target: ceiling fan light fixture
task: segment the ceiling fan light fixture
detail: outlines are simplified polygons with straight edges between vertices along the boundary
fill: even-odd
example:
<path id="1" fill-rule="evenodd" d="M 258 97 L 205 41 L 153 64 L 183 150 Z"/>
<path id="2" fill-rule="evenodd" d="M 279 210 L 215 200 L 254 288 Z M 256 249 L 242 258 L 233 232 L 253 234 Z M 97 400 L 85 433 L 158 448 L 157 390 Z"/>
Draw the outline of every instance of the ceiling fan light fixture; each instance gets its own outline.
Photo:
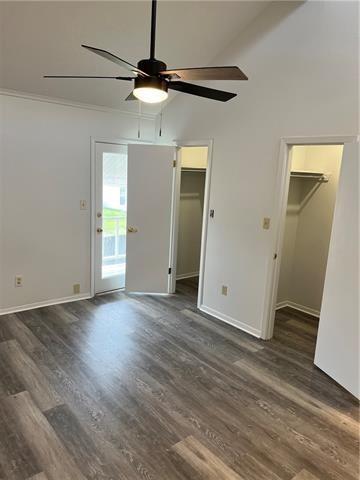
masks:
<path id="1" fill-rule="evenodd" d="M 140 60 L 136 66 L 106 50 L 82 44 L 82 47 L 107 60 L 108 60 L 125 69 L 132 72 L 135 77 L 116 76 L 112 77 L 104 76 L 78 76 L 74 75 L 48 76 L 44 78 L 103 78 L 135 82 L 133 91 L 126 97 L 125 101 L 130 101 L 136 99 L 146 103 L 154 104 L 162 102 L 168 98 L 168 88 L 179 92 L 222 102 L 226 102 L 234 98 L 237 94 L 185 82 L 180 80 L 248 80 L 248 78 L 237 66 L 205 67 L 195 67 L 167 70 L 167 65 L 162 61 L 155 59 L 155 49 L 157 0 L 152 0 L 151 19 L 150 50 L 150 54 L 149 58 Z"/>
<path id="2" fill-rule="evenodd" d="M 166 80 L 159 78 L 150 77 L 146 77 L 142 78 L 139 77 L 135 79 L 133 94 L 138 100 L 147 103 L 151 103 L 153 104 L 162 102 L 168 98 L 168 85 Z"/>

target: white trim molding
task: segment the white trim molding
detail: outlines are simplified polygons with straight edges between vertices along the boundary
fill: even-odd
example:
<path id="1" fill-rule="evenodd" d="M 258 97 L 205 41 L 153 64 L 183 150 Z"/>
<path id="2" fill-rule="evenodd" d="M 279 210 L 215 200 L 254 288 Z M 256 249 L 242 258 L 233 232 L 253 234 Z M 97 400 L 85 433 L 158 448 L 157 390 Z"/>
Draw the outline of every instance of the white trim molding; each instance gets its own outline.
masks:
<path id="1" fill-rule="evenodd" d="M 278 310 L 282 308 L 289 307 L 291 308 L 310 315 L 319 318 L 320 316 L 320 311 L 312 308 L 301 305 L 291 301 L 283 301 L 281 302 L 276 304 L 276 305 L 275 309 Z"/>
<path id="2" fill-rule="evenodd" d="M 257 338 L 261 338 L 261 331 L 250 326 L 240 321 L 204 305 L 199 306 L 199 310 L 216 318 L 232 326 L 253 336 Z"/>
<path id="3" fill-rule="evenodd" d="M 85 294 L 71 295 L 73 296 L 64 297 L 42 301 L 24 305 L 5 308 L 0 309 L 0 316 L 19 312 L 29 310 L 65 303 L 67 303 L 92 298 L 92 295 L 89 293 L 83 293 Z"/>
<path id="4" fill-rule="evenodd" d="M 7 89 L 0 89 L 0 96 L 6 96 L 20 98 L 28 100 L 54 104 L 76 108 L 115 114 L 139 118 L 139 116 L 143 119 L 155 121 L 158 113 L 139 113 L 130 111 L 113 108 L 104 106 L 82 103 L 54 97 L 50 97 L 13 90 Z"/>
<path id="5" fill-rule="evenodd" d="M 291 146 L 296 145 L 332 145 L 348 143 L 355 143 L 359 141 L 359 135 L 326 135 L 322 136 L 310 136 L 306 137 L 302 136 L 296 137 L 281 137 L 280 141 Z"/>
<path id="6" fill-rule="evenodd" d="M 194 272 L 182 274 L 176 276 L 176 280 L 186 279 L 189 278 L 198 277 L 199 275 L 199 271 L 195 272 Z"/>

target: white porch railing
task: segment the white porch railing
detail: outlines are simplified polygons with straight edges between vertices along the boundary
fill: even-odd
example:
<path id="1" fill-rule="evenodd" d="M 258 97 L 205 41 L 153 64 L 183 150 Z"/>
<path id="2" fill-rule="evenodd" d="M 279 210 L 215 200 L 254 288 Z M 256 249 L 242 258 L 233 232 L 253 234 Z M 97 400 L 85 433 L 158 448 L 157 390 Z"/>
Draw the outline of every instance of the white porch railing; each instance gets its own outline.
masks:
<path id="1" fill-rule="evenodd" d="M 126 246 L 126 232 L 121 232 L 121 228 L 120 223 L 124 220 L 123 217 L 112 217 L 104 217 L 104 221 L 111 222 L 114 226 L 112 227 L 110 232 L 107 232 L 105 227 L 103 234 L 103 259 L 104 263 L 112 264 L 117 263 L 121 263 L 125 262 Z"/>

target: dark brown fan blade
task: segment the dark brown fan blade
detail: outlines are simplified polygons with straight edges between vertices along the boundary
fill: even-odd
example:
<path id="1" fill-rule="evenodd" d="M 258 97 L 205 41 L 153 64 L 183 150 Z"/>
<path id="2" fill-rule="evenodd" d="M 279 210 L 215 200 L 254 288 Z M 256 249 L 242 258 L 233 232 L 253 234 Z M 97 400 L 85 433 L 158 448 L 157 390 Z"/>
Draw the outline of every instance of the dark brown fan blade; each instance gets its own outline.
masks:
<path id="1" fill-rule="evenodd" d="M 238 94 L 223 91 L 193 84 L 191 84 L 179 81 L 172 81 L 174 82 L 169 82 L 168 87 L 170 89 L 176 90 L 181 92 L 203 97 L 208 98 L 214 100 L 225 102 L 231 99 Z"/>
<path id="2" fill-rule="evenodd" d="M 75 79 L 73 78 L 80 79 L 110 79 L 121 80 L 130 81 L 137 77 L 131 77 L 111 76 L 82 76 L 56 75 L 46 75 L 42 77 L 45 78 L 64 78 Z"/>
<path id="3" fill-rule="evenodd" d="M 85 45 L 81 45 L 83 47 L 94 53 L 103 57 L 130 71 L 141 76 L 148 76 L 148 74 L 147 74 L 128 62 L 122 59 L 107 51 L 93 47 Z"/>
<path id="4" fill-rule="evenodd" d="M 133 92 L 131 92 L 125 100 L 127 101 L 138 100 L 133 94 Z"/>
<path id="5" fill-rule="evenodd" d="M 177 78 L 180 78 L 184 80 L 246 80 L 249 78 L 236 66 L 226 66 L 224 67 L 207 67 L 191 68 L 177 69 L 161 71 L 160 74 L 166 76 Z"/>

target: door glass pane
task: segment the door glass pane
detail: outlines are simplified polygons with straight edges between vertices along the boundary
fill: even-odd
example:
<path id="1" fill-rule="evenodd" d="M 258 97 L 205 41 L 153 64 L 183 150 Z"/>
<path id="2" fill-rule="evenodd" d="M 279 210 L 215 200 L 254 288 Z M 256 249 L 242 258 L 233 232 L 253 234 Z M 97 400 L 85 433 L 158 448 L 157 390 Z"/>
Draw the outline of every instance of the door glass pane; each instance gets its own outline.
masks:
<path id="1" fill-rule="evenodd" d="M 127 201 L 127 153 L 125 146 L 123 153 L 111 153 L 107 152 L 103 153 L 103 221 L 102 254 L 102 278 L 106 278 L 117 275 L 121 275 L 121 283 L 118 288 L 124 287 L 125 283 L 126 251 L 126 223 Z"/>

